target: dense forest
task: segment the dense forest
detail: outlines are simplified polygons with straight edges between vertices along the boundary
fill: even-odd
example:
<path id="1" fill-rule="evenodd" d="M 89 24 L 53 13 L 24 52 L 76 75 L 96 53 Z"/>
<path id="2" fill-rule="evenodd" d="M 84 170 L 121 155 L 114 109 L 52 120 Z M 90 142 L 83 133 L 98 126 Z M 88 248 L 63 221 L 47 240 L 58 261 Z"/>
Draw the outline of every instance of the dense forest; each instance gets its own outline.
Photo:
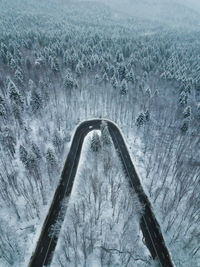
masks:
<path id="1" fill-rule="evenodd" d="M 9 1 L 1 0 L 0 5 L 0 266 L 26 266 L 36 242 L 60 176 L 74 130 L 80 121 L 92 118 L 106 118 L 114 121 L 122 130 L 132 155 L 133 161 L 138 171 L 140 178 L 162 228 L 163 234 L 176 266 L 199 266 L 200 258 L 200 138 L 200 41 L 198 27 L 186 27 L 180 23 L 177 28 L 155 22 L 148 19 L 135 18 L 121 13 L 101 3 L 93 2 L 39 1 L 13 0 Z"/>

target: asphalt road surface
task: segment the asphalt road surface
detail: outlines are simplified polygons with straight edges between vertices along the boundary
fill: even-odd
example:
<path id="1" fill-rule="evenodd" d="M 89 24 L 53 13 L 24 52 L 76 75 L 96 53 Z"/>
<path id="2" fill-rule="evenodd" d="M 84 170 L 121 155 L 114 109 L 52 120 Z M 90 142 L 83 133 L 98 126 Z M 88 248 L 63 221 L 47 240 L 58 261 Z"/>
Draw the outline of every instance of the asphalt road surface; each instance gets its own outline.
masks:
<path id="1" fill-rule="evenodd" d="M 29 263 L 29 267 L 37 267 L 48 266 L 50 265 L 57 242 L 60 229 L 57 229 L 57 235 L 51 235 L 52 229 L 58 219 L 63 220 L 66 212 L 67 211 L 62 209 L 62 217 L 60 214 L 61 206 L 64 199 L 70 196 L 80 157 L 83 142 L 86 135 L 91 131 L 96 129 L 100 129 L 101 121 L 103 120 L 92 120 L 83 122 L 78 126 L 74 135 L 70 150 L 66 160 L 59 184 L 54 195 L 48 214 L 46 218 L 38 241 L 34 253 L 31 258 Z M 130 184 L 138 195 L 139 200 L 144 206 L 144 214 L 141 219 L 140 225 L 146 245 L 154 259 L 156 258 L 162 267 L 172 267 L 173 265 L 168 250 L 166 246 L 158 223 L 153 213 L 150 202 L 143 190 L 138 176 L 134 167 L 127 148 L 119 129 L 115 124 L 110 121 L 105 120 L 107 123 L 109 131 L 113 141 L 114 145 L 118 152 L 123 165 L 124 170 L 129 179 Z"/>

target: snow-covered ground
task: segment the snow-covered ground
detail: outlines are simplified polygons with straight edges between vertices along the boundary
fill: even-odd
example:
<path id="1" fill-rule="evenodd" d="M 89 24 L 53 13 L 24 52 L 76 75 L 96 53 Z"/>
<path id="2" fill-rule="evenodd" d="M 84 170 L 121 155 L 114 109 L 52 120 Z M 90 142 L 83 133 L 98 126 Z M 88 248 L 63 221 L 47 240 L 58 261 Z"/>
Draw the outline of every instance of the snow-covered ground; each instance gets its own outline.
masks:
<path id="1" fill-rule="evenodd" d="M 137 196 L 129 187 L 127 179 L 124 175 L 121 164 L 113 145 L 106 147 L 102 147 L 100 151 L 96 152 L 91 150 L 91 137 L 89 133 L 84 142 L 81 160 L 77 173 L 70 198 L 62 205 L 67 205 L 67 211 L 54 256 L 52 266 L 110 266 L 140 266 L 150 266 L 149 252 L 143 243 L 139 225 L 140 217 L 142 213 L 142 207 L 138 201 Z"/>
<path id="2" fill-rule="evenodd" d="M 1 0 L 0 5 L 0 266 L 26 266 L 31 253 L 34 248 L 58 182 L 70 144 L 70 138 L 73 134 L 78 123 L 91 118 L 106 118 L 115 122 L 122 131 L 145 190 L 150 199 L 156 216 L 162 226 L 164 236 L 177 266 L 198 266 L 200 259 L 200 244 L 199 165 L 200 150 L 199 135 L 200 107 L 199 50 L 200 44 L 198 24 L 200 19 L 198 13 L 179 5 L 167 6 L 162 3 L 162 13 L 157 16 L 134 16 L 134 12 L 130 15 L 117 7 L 113 9 L 100 2 L 52 0 L 47 1 L 25 0 Z M 138 1 L 142 4 L 150 6 L 149 1 Z M 154 2 L 159 5 L 159 0 Z"/>

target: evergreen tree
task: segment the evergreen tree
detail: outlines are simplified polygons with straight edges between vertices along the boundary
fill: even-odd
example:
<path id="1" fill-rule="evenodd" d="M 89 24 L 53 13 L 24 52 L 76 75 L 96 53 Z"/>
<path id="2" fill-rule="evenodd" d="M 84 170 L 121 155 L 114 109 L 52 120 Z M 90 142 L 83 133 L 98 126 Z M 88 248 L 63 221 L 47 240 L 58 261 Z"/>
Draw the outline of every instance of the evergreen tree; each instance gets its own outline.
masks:
<path id="1" fill-rule="evenodd" d="M 92 65 L 90 61 L 91 60 L 87 60 L 86 68 L 89 70 L 92 70 Z"/>
<path id="2" fill-rule="evenodd" d="M 147 97 L 150 98 L 151 96 L 151 91 L 149 87 L 145 90 L 147 91 L 145 92 Z"/>
<path id="3" fill-rule="evenodd" d="M 24 78 L 23 77 L 22 71 L 19 69 L 18 68 L 15 72 L 14 77 L 15 82 L 21 86 L 23 83 Z"/>
<path id="4" fill-rule="evenodd" d="M 130 44 L 126 44 L 123 48 L 123 54 L 125 58 L 126 58 L 130 57 L 131 53 L 131 49 Z"/>
<path id="5" fill-rule="evenodd" d="M 46 159 L 48 163 L 51 167 L 55 167 L 56 165 L 56 159 L 54 153 L 52 149 L 48 148 L 46 155 Z"/>
<path id="6" fill-rule="evenodd" d="M 3 64 L 7 65 L 8 61 L 7 60 L 7 48 L 5 44 L 1 43 L 0 55 L 1 61 L 2 59 Z"/>
<path id="7" fill-rule="evenodd" d="M 32 65 L 29 57 L 26 57 L 26 59 L 25 64 L 28 71 L 30 71 L 32 67 Z"/>
<path id="8" fill-rule="evenodd" d="M 74 82 L 72 77 L 70 73 L 68 71 L 64 79 L 64 87 L 67 89 L 72 89 L 74 85 Z"/>
<path id="9" fill-rule="evenodd" d="M 104 71 L 108 76 L 110 71 L 110 70 L 108 62 L 104 62 L 103 69 L 104 67 Z"/>
<path id="10" fill-rule="evenodd" d="M 34 113 L 38 112 L 42 107 L 42 99 L 40 95 L 36 90 L 37 89 L 33 89 L 31 93 L 31 97 L 30 104 L 31 108 Z"/>
<path id="11" fill-rule="evenodd" d="M 159 92 L 157 88 L 154 93 L 154 97 L 157 98 L 159 94 Z"/>
<path id="12" fill-rule="evenodd" d="M 127 82 L 130 82 L 134 84 L 135 82 L 134 72 L 131 70 L 131 71 L 127 73 L 126 78 Z"/>
<path id="13" fill-rule="evenodd" d="M 148 110 L 146 110 L 144 114 L 145 116 L 145 120 L 147 123 L 150 119 L 150 114 Z"/>
<path id="14" fill-rule="evenodd" d="M 109 79 L 107 73 L 105 72 L 103 76 L 103 81 L 106 85 L 108 83 Z"/>
<path id="15" fill-rule="evenodd" d="M 111 83 L 114 89 L 117 89 L 118 85 L 118 82 L 115 75 L 111 78 Z"/>
<path id="16" fill-rule="evenodd" d="M 30 79 L 28 83 L 28 89 L 31 90 L 31 91 L 36 89 L 36 86 L 33 80 Z"/>
<path id="17" fill-rule="evenodd" d="M 3 96 L 0 95 L 0 104 L 3 104 L 4 106 L 4 100 Z"/>
<path id="18" fill-rule="evenodd" d="M 7 63 L 10 67 L 11 60 L 13 57 L 11 53 L 9 52 L 8 51 L 6 55 L 7 59 Z"/>
<path id="19" fill-rule="evenodd" d="M 14 71 L 15 69 L 16 71 L 17 66 L 16 62 L 13 57 L 12 57 L 10 61 L 10 65 L 9 63 L 11 69 Z"/>
<path id="20" fill-rule="evenodd" d="M 69 62 L 69 55 L 67 51 L 65 51 L 63 59 L 63 62 L 65 66 L 68 66 Z"/>
<path id="21" fill-rule="evenodd" d="M 11 54 L 14 55 L 15 49 L 14 48 L 14 44 L 9 44 L 9 45 L 8 49 Z"/>
<path id="22" fill-rule="evenodd" d="M 200 103 L 197 107 L 197 117 L 200 121 Z"/>
<path id="23" fill-rule="evenodd" d="M 51 70 L 55 73 L 59 72 L 60 69 L 58 61 L 56 57 L 51 57 L 51 61 L 50 59 L 51 63 L 50 61 L 51 65 Z"/>
<path id="24" fill-rule="evenodd" d="M 76 66 L 78 63 L 78 57 L 76 53 L 74 51 L 72 55 L 71 53 L 71 56 L 68 57 L 68 61 L 70 68 L 71 66 L 72 71 L 75 71 Z"/>
<path id="25" fill-rule="evenodd" d="M 57 132 L 59 131 L 55 131 L 52 139 L 53 144 L 56 149 L 58 149 L 59 153 L 60 152 L 62 151 L 63 141 L 59 133 Z"/>
<path id="26" fill-rule="evenodd" d="M 101 141 L 103 146 L 107 146 L 112 144 L 111 143 L 110 135 L 107 125 L 108 124 L 104 121 L 102 121 L 101 126 Z"/>
<path id="27" fill-rule="evenodd" d="M 148 77 L 148 74 L 145 70 L 143 74 L 143 79 L 146 81 Z"/>
<path id="28" fill-rule="evenodd" d="M 14 157 L 15 151 L 16 142 L 16 138 L 13 132 L 10 128 L 6 127 L 5 128 L 3 132 L 3 143 L 5 147 L 6 145 L 6 147 L 13 157 Z"/>
<path id="29" fill-rule="evenodd" d="M 119 64 L 120 63 L 124 61 L 124 57 L 122 53 L 119 51 L 118 51 L 116 56 L 116 60 Z"/>
<path id="30" fill-rule="evenodd" d="M 128 91 L 128 88 L 127 83 L 125 79 L 123 79 L 121 83 L 120 89 L 121 93 L 121 95 L 126 95 Z"/>
<path id="31" fill-rule="evenodd" d="M 184 117 L 185 118 L 189 118 L 191 115 L 191 107 L 189 106 L 187 107 L 186 107 L 183 113 Z"/>
<path id="32" fill-rule="evenodd" d="M 181 127 L 181 131 L 184 135 L 188 130 L 189 128 L 189 121 L 187 120 L 185 120 L 182 125 Z"/>
<path id="33" fill-rule="evenodd" d="M 197 78 L 194 83 L 195 85 L 195 89 L 198 91 L 200 91 L 200 78 Z"/>
<path id="34" fill-rule="evenodd" d="M 78 82 L 75 78 L 73 81 L 73 86 L 74 88 L 78 88 L 79 86 Z"/>
<path id="35" fill-rule="evenodd" d="M 0 117 L 4 118 L 5 120 L 6 116 L 6 110 L 3 104 L 0 104 Z"/>
<path id="36" fill-rule="evenodd" d="M 22 121 L 20 111 L 18 105 L 17 105 L 14 103 L 12 107 L 12 111 L 15 118 L 19 123 L 20 124 L 22 124 Z"/>
<path id="37" fill-rule="evenodd" d="M 25 146 L 20 145 L 19 150 L 19 156 L 22 163 L 26 166 L 28 157 L 28 153 L 24 147 Z"/>
<path id="38" fill-rule="evenodd" d="M 95 82 L 96 84 L 100 83 L 100 79 L 101 80 L 98 74 L 96 74 L 95 77 Z"/>
<path id="39" fill-rule="evenodd" d="M 93 152 L 97 152 L 99 151 L 101 147 L 101 143 L 100 138 L 97 132 L 94 132 L 92 137 L 91 144 L 91 149 Z"/>
<path id="40" fill-rule="evenodd" d="M 40 149 L 36 144 L 32 143 L 31 149 L 35 156 L 38 160 L 42 158 L 42 157 Z"/>
<path id="41" fill-rule="evenodd" d="M 127 74 L 125 66 L 123 64 L 119 64 L 118 69 L 118 73 L 120 81 L 121 81 L 126 78 L 126 74 Z"/>
<path id="42" fill-rule="evenodd" d="M 115 74 L 115 70 L 114 66 L 111 66 L 109 72 L 110 77 L 113 77 Z"/>
<path id="43" fill-rule="evenodd" d="M 10 79 L 8 85 L 9 96 L 10 100 L 21 107 L 22 108 L 23 108 L 23 104 L 24 102 L 15 84 Z"/>
<path id="44" fill-rule="evenodd" d="M 79 61 L 76 67 L 75 71 L 78 77 L 80 77 L 83 71 L 84 67 L 81 61 Z"/>
<path id="45" fill-rule="evenodd" d="M 145 121 L 145 117 L 144 113 L 140 112 L 142 113 L 139 113 L 138 118 L 137 116 L 136 123 L 137 127 L 140 127 L 144 125 Z"/>
<path id="46" fill-rule="evenodd" d="M 180 94 L 179 101 L 180 105 L 183 105 L 181 106 L 187 105 L 188 97 L 188 95 L 184 92 L 186 91 L 182 91 Z"/>
<path id="47" fill-rule="evenodd" d="M 31 173 L 35 172 L 35 171 L 37 167 L 36 157 L 35 154 L 31 153 L 30 152 L 27 156 L 26 164 L 25 166 L 29 171 Z"/>
<path id="48" fill-rule="evenodd" d="M 0 94 L 0 117 L 4 119 L 5 120 L 6 120 L 7 114 L 6 108 L 5 107 L 5 103 L 3 98 Z"/>

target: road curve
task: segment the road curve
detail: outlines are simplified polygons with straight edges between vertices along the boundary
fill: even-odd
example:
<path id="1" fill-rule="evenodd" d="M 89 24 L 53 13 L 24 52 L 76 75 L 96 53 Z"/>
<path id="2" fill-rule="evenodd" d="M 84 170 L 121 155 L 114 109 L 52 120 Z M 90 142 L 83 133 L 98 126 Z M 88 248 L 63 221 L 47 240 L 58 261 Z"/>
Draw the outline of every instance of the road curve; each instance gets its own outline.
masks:
<path id="1" fill-rule="evenodd" d="M 58 233 L 55 237 L 50 235 L 52 227 L 60 216 L 60 210 L 62 202 L 66 197 L 70 196 L 79 161 L 84 138 L 90 131 L 100 129 L 101 121 L 103 120 L 97 119 L 83 122 L 77 127 L 61 176 L 61 178 L 53 198 L 48 214 L 46 218 L 38 241 L 34 253 L 31 258 L 29 263 L 29 267 L 41 267 L 50 265 L 57 242 L 58 238 Z M 109 131 L 113 141 L 114 145 L 118 152 L 125 172 L 129 179 L 130 184 L 138 195 L 140 201 L 144 206 L 144 214 L 141 219 L 140 225 L 145 241 L 145 243 L 154 259 L 156 258 L 162 267 L 173 267 L 171 259 L 163 238 L 159 225 L 154 215 L 149 201 L 142 187 L 138 176 L 132 162 L 131 158 L 121 133 L 117 126 L 112 122 L 106 119 Z M 62 211 L 62 219 L 63 221 L 66 210 Z M 61 230 L 59 229 L 57 233 Z"/>

